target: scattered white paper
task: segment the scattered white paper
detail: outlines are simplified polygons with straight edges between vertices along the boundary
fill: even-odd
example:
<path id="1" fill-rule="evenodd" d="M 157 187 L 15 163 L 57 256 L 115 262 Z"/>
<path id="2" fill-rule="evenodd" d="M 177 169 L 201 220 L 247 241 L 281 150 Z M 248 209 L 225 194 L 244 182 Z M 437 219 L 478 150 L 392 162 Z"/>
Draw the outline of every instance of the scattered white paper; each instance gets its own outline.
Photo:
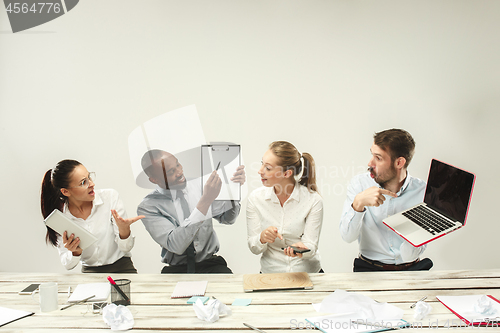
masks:
<path id="1" fill-rule="evenodd" d="M 117 305 L 112 303 L 103 308 L 103 319 L 106 324 L 114 331 L 119 330 L 127 330 L 132 329 L 134 325 L 134 321 L 133 316 L 129 309 L 122 305 Z"/>
<path id="2" fill-rule="evenodd" d="M 205 306 L 199 298 L 193 305 L 194 310 L 196 314 L 199 319 L 212 323 L 216 321 L 222 316 L 231 315 L 232 313 L 231 309 L 216 299 L 211 299 Z"/>
<path id="3" fill-rule="evenodd" d="M 493 316 L 497 315 L 498 311 L 497 310 L 494 306 L 493 300 L 487 296 L 486 295 L 482 295 L 477 301 L 474 306 L 474 309 L 476 312 L 486 316 Z"/>
<path id="4" fill-rule="evenodd" d="M 481 300 L 484 295 L 462 295 L 460 296 L 436 296 L 436 298 L 459 317 L 465 319 L 469 323 L 481 323 L 485 322 L 487 323 L 493 320 L 498 320 L 497 316 L 500 312 L 500 302 L 490 298 L 492 302 L 487 305 L 487 308 L 477 308 L 481 311 L 485 311 L 496 314 L 492 315 L 486 315 L 475 310 Z"/>
<path id="5" fill-rule="evenodd" d="M 387 303 L 380 303 L 368 297 L 358 293 L 341 290 L 337 290 L 325 298 L 321 303 L 312 304 L 316 311 L 325 313 L 332 313 L 332 314 L 324 316 L 306 318 L 307 321 L 317 328 L 326 333 L 335 332 L 373 332 L 380 331 L 407 326 L 408 323 L 402 319 L 404 312 L 403 310 Z"/>
<path id="6" fill-rule="evenodd" d="M 328 296 L 319 304 L 313 304 L 314 307 L 318 312 L 338 314 L 345 314 L 344 318 L 349 318 L 355 320 L 391 320 L 403 318 L 404 311 L 396 306 L 386 303 L 380 303 L 368 297 L 358 293 L 352 292 L 348 292 L 344 290 L 336 290 L 335 292 Z"/>
<path id="7" fill-rule="evenodd" d="M 431 305 L 427 303 L 424 301 L 418 301 L 415 306 L 414 311 L 414 319 L 418 320 L 419 321 L 423 320 L 430 312 L 432 309 Z"/>

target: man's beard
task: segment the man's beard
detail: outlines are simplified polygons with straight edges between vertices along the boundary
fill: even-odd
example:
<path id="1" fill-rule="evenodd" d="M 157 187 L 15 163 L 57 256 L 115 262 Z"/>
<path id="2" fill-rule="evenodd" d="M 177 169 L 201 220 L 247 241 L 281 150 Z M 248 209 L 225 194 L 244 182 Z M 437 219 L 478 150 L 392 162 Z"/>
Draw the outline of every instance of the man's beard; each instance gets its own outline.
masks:
<path id="1" fill-rule="evenodd" d="M 381 180 L 380 175 L 375 175 L 373 171 L 373 168 L 369 167 L 368 170 L 374 177 L 374 181 L 379 184 L 382 188 L 386 188 L 386 185 L 387 183 L 395 178 L 397 174 L 395 167 L 392 165 L 390 170 L 390 174 L 388 178 L 382 179 Z"/>

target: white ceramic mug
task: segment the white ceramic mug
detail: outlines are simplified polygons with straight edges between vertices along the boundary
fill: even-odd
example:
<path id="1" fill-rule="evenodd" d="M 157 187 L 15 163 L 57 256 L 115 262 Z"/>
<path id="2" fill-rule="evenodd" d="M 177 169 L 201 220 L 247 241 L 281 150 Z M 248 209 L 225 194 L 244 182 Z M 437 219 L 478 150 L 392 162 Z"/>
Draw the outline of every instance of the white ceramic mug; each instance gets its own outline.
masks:
<path id="1" fill-rule="evenodd" d="M 40 308 L 41 312 L 49 312 L 58 309 L 58 287 L 57 283 L 53 282 L 44 283 L 40 284 L 39 288 L 32 293 L 32 298 L 40 304 Z M 37 301 L 34 296 L 38 291 L 40 295 L 39 298 L 41 300 Z"/>

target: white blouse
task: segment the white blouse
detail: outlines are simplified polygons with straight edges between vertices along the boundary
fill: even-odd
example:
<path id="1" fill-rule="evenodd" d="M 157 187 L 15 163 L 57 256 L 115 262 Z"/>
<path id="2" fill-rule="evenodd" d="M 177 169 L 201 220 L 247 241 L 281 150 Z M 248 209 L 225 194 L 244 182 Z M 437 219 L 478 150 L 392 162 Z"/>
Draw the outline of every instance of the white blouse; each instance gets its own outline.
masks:
<path id="1" fill-rule="evenodd" d="M 272 187 L 262 187 L 255 190 L 249 195 L 247 206 L 247 219 L 248 245 L 252 253 L 261 255 L 261 273 L 300 272 L 317 273 L 321 268 L 318 246 L 323 217 L 323 204 L 321 196 L 316 192 L 311 192 L 304 186 L 296 183 L 292 193 L 282 207 Z M 303 254 L 303 258 L 286 256 L 282 248 L 300 241 L 311 251 Z M 283 236 L 283 240 L 276 238 L 275 242 L 263 244 L 260 241 L 261 232 L 272 225 L 278 228 L 278 232 Z"/>
<path id="2" fill-rule="evenodd" d="M 71 251 L 64 247 L 62 236 L 58 236 L 58 249 L 61 261 L 67 270 L 73 269 L 81 259 L 82 265 L 89 266 L 100 266 L 114 263 L 124 256 L 131 256 L 130 252 L 134 245 L 134 238 L 132 234 L 126 239 L 120 239 L 118 228 L 111 213 L 111 209 L 115 209 L 121 217 L 126 218 L 127 216 L 122 202 L 119 198 L 118 191 L 111 189 L 103 189 L 101 190 L 95 190 L 95 197 L 93 201 L 93 205 L 90 216 L 85 220 L 73 216 L 68 208 L 67 203 L 64 205 L 63 212 L 66 216 L 76 223 L 84 228 L 97 237 L 97 241 L 83 251 L 80 256 L 73 256 Z"/>

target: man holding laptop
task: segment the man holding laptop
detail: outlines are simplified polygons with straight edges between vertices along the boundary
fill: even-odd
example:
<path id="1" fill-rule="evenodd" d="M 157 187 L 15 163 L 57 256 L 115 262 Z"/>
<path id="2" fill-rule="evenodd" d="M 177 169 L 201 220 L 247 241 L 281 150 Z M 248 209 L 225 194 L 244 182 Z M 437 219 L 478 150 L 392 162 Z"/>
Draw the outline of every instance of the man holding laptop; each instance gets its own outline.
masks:
<path id="1" fill-rule="evenodd" d="M 371 152 L 372 156 L 368 164 L 368 172 L 354 177 L 349 185 L 341 219 L 340 230 L 342 238 L 348 243 L 358 240 L 360 251 L 359 257 L 354 260 L 354 272 L 376 271 L 429 270 L 433 264 L 429 258 L 418 260 L 427 246 L 414 247 L 400 236 L 383 224 L 383 219 L 418 204 L 423 200 L 426 186 L 424 181 L 410 176 L 407 170 L 413 156 L 415 147 L 415 142 L 409 133 L 401 129 L 390 129 L 375 134 Z"/>

